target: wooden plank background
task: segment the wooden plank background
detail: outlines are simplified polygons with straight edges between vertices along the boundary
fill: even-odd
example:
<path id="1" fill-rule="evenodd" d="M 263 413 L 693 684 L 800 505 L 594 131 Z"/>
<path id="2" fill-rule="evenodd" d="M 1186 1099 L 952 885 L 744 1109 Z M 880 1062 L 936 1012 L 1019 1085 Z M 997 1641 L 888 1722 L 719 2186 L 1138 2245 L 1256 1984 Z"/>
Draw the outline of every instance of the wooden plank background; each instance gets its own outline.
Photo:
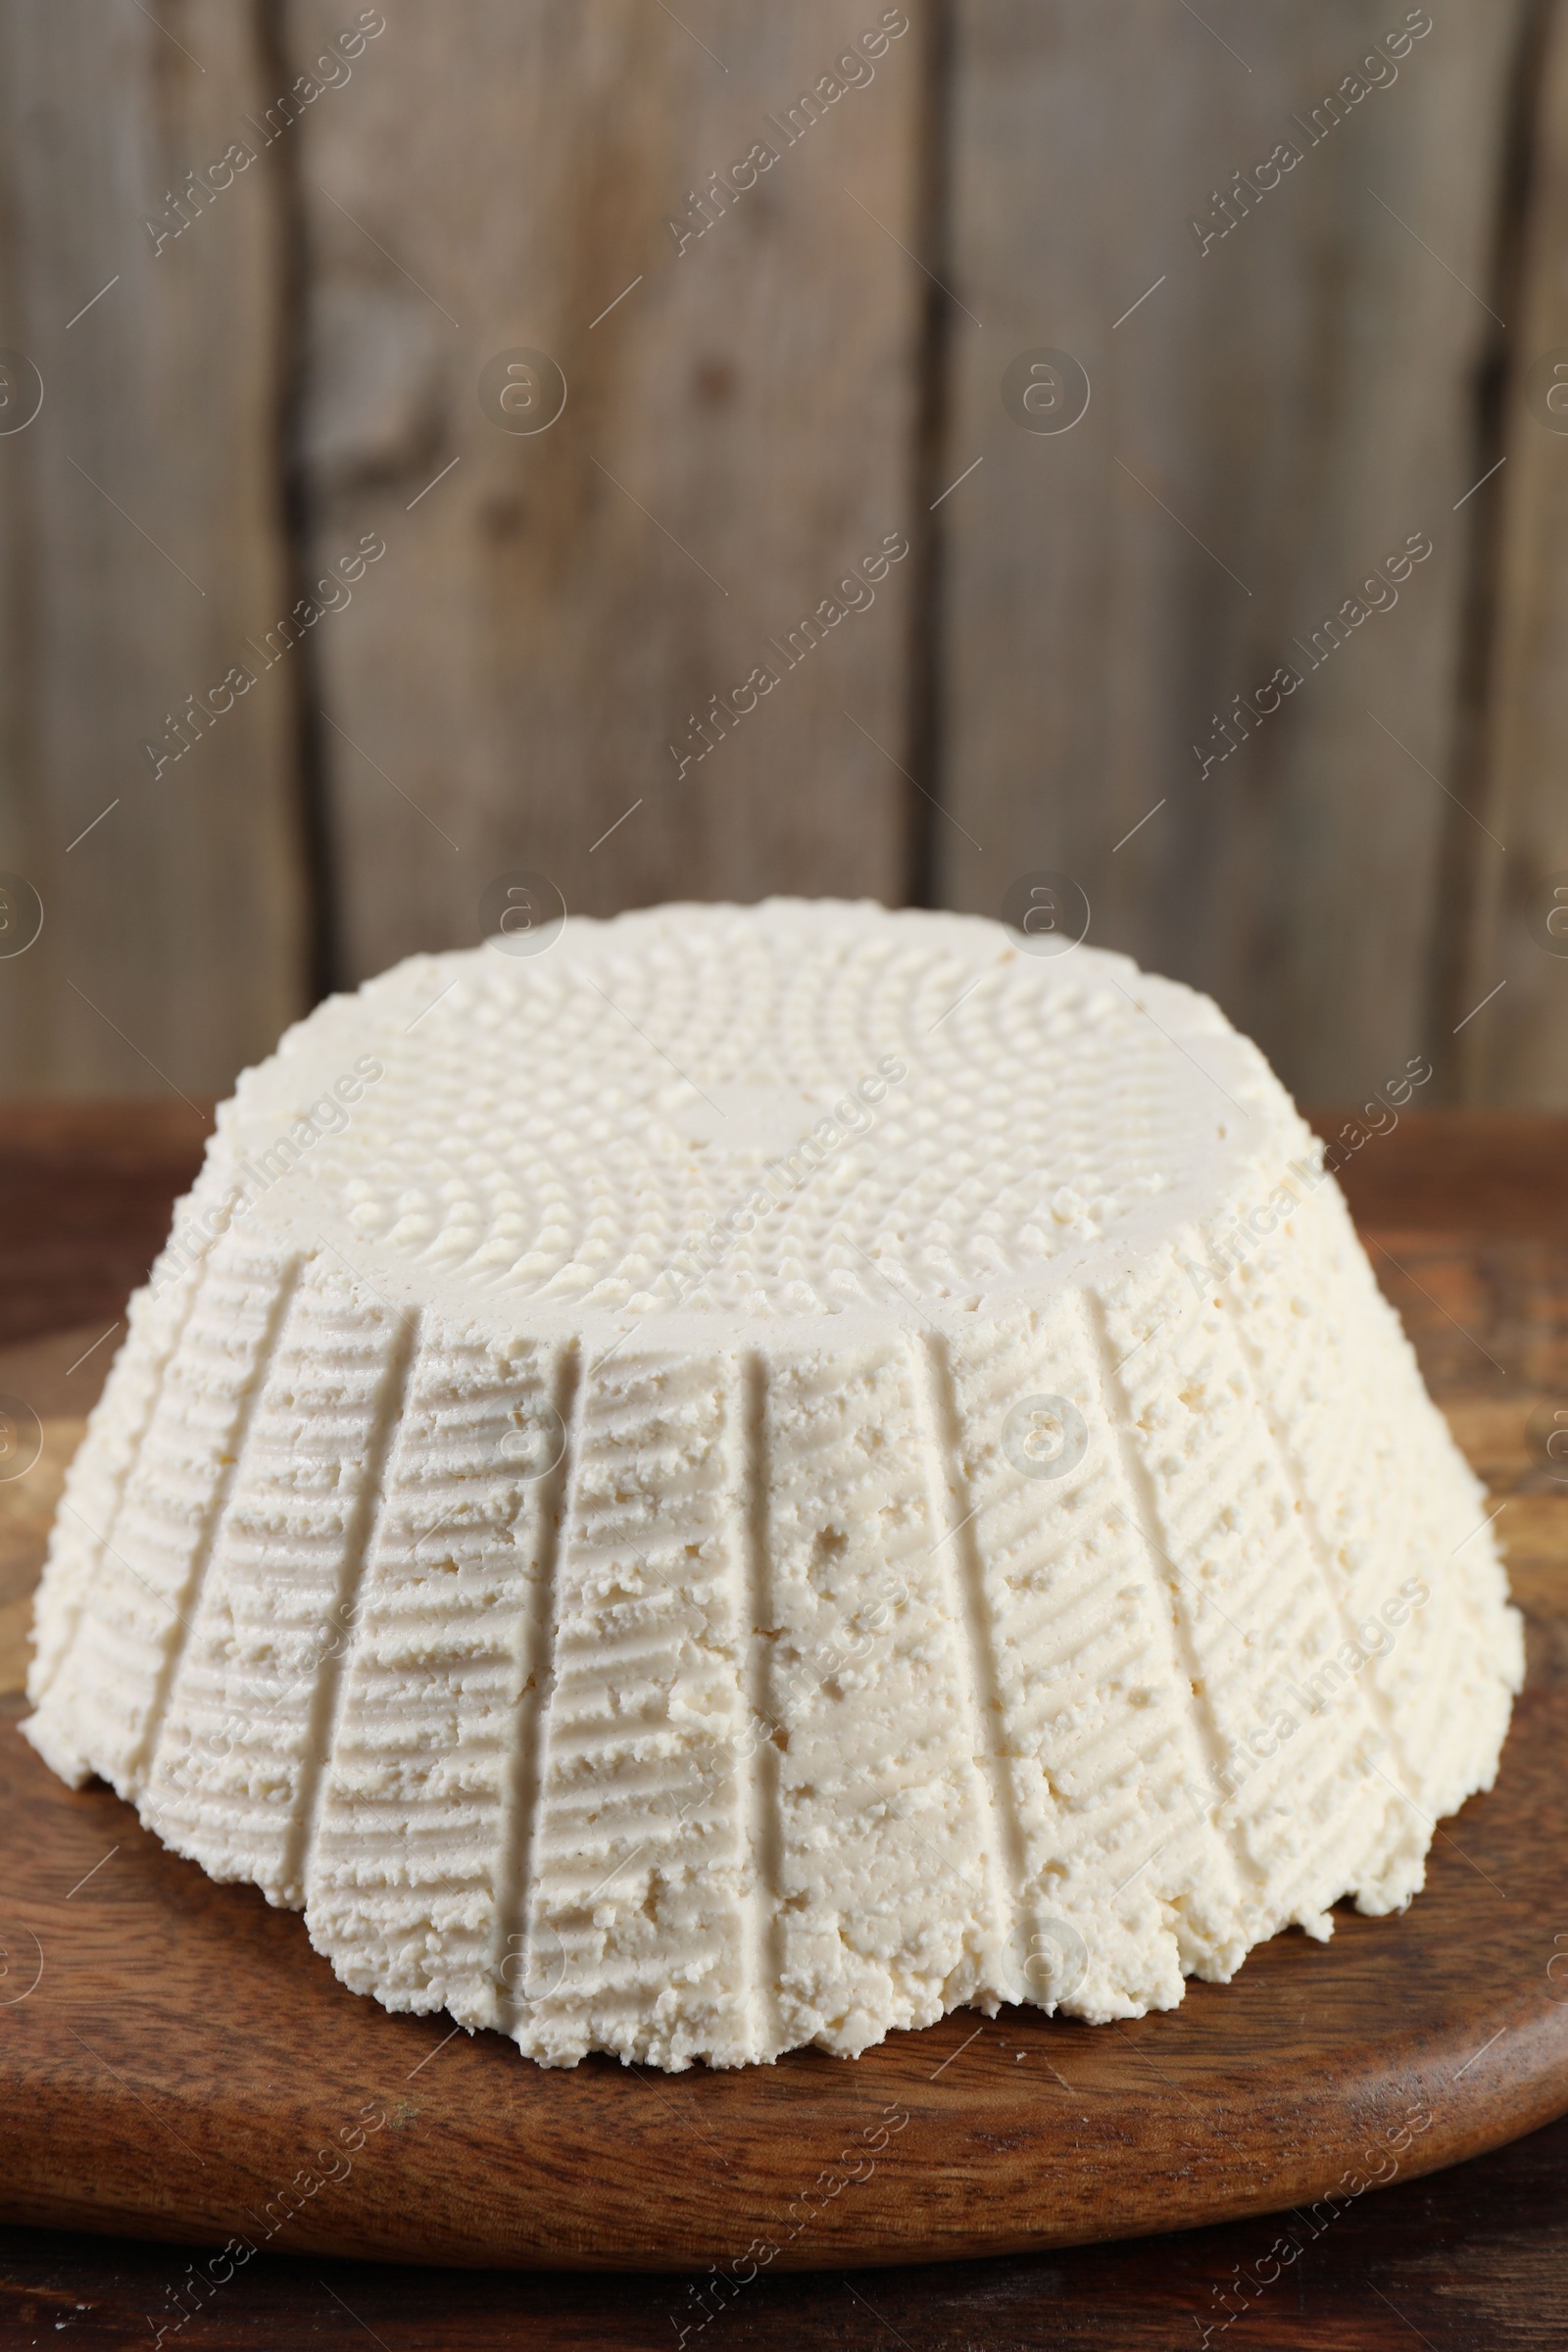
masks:
<path id="1" fill-rule="evenodd" d="M 1203 0 L 807 1 L 769 12 L 729 0 L 0 0 L 0 340 L 40 369 L 44 409 L 0 445 L 0 862 L 42 894 L 43 936 L 0 967 L 0 1089 L 216 1093 L 315 997 L 415 950 L 474 941 L 483 889 L 505 867 L 541 869 L 579 911 L 679 898 L 826 892 L 997 909 L 1019 871 L 1070 870 L 1093 906 L 1092 938 L 1209 989 L 1308 1099 L 1351 1097 L 1423 1051 L 1465 1100 L 1568 1104 L 1568 964 L 1543 930 L 1552 875 L 1568 866 L 1559 619 L 1568 619 L 1567 437 L 1546 424 L 1540 364 L 1568 339 L 1568 47 L 1563 0 Z M 1022 431 L 1001 396 L 1010 362 L 1049 347 L 1088 371 L 1090 408 L 1068 433 Z M 567 393 L 547 430 L 514 432 L 480 383 L 520 350 L 548 354 Z M 254 676 L 226 710 L 212 693 L 236 662 Z"/>
<path id="2" fill-rule="evenodd" d="M 815 0 L 765 13 L 734 0 L 696 13 L 702 42 L 648 0 L 598 0 L 573 9 L 468 0 L 460 11 L 397 9 L 353 87 L 301 123 L 311 267 L 313 544 L 320 563 L 369 529 L 387 540 L 384 567 L 321 643 L 343 955 L 356 977 L 416 947 L 476 940 L 478 896 L 501 867 L 537 867 L 585 912 L 657 899 L 818 891 L 903 895 L 903 718 L 911 564 L 901 562 L 792 673 L 771 649 L 891 532 L 909 529 L 909 454 L 921 310 L 911 267 L 868 213 L 909 239 L 922 60 L 912 25 L 791 148 L 765 119 L 818 83 L 876 10 Z M 541 348 L 566 375 L 567 406 L 547 432 L 514 436 L 483 415 L 474 386 L 491 355 Z M 710 754 L 695 739 L 683 773 L 689 715 L 767 662 L 780 681 Z M 779 157 L 705 229 L 687 195 L 761 141 Z M 293 58 L 304 66 L 331 30 L 339 0 L 308 0 L 294 15 Z M 696 220 L 683 249 L 664 222 Z"/>
<path id="3" fill-rule="evenodd" d="M 278 498 L 278 384 L 286 351 L 278 204 L 263 159 L 158 251 L 141 218 L 240 135 L 266 85 L 254 12 L 225 0 L 188 0 L 157 24 L 127 0 L 63 0 L 42 10 L 22 2 L 0 10 L 0 344 L 26 352 L 44 381 L 44 406 L 26 429 L 0 438 L 0 866 L 27 877 L 44 902 L 44 932 L 25 955 L 0 959 L 0 1082 L 11 1088 L 200 1093 L 223 1086 L 306 1003 L 305 906 L 289 682 L 259 685 L 190 752 L 158 771 L 142 748 L 193 693 L 208 702 L 252 633 L 287 609 L 287 568 Z"/>
<path id="4" fill-rule="evenodd" d="M 1479 618 L 1483 662 L 1475 781 L 1485 816 L 1506 845 L 1507 857 L 1486 861 L 1483 890 L 1465 908 L 1456 936 L 1464 955 L 1460 991 L 1471 1004 L 1503 978 L 1507 987 L 1471 1025 L 1461 1082 L 1473 1098 L 1564 1103 L 1568 1095 L 1568 916 L 1548 931 L 1557 881 L 1568 881 L 1568 806 L 1564 754 L 1568 739 L 1568 436 L 1560 405 L 1548 407 L 1549 378 L 1558 360 L 1568 361 L 1568 13 L 1559 4 L 1544 12 L 1533 56 L 1538 127 L 1516 231 L 1516 264 L 1508 290 L 1517 327 L 1503 391 L 1507 463 L 1499 479 L 1498 529 Z"/>
<path id="5" fill-rule="evenodd" d="M 1473 386 L 1494 326 L 1486 305 L 1515 6 L 1447 8 L 1332 129 L 1310 116 L 1402 14 L 1346 0 L 1206 6 L 1202 22 L 1168 0 L 1005 10 L 969 0 L 959 8 L 952 282 L 985 329 L 955 323 L 948 474 L 984 452 L 983 467 L 945 507 L 942 637 L 949 654 L 942 759 L 984 858 L 949 829 L 939 833 L 938 897 L 994 909 L 1008 870 L 1062 867 L 1080 879 L 1095 911 L 1094 935 L 1205 987 L 1255 1034 L 1298 1091 L 1325 1101 L 1376 1083 L 1434 1039 L 1430 976 L 1447 775 L 1462 606 L 1478 502 L 1452 510 L 1477 475 Z M 1083 423 L 1057 438 L 1023 432 L 1003 410 L 996 383 L 1012 352 L 1055 344 L 1074 353 L 1095 386 Z M 1312 658 L 1312 633 L 1415 533 L 1434 550 L 1339 647 Z M 1211 723 L 1288 663 L 1303 682 L 1230 754 Z M 1284 143 L 1300 156 L 1228 231 L 1211 195 Z M 1221 232 L 1201 251 L 1192 216 Z"/>

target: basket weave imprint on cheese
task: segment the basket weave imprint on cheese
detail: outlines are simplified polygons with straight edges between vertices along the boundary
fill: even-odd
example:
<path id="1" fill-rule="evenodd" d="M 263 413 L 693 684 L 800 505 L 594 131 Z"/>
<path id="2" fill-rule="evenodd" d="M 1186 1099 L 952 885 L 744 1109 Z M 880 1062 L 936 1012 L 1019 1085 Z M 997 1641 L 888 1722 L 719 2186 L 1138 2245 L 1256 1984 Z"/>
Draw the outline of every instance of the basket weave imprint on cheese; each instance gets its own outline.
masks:
<path id="1" fill-rule="evenodd" d="M 1102 2022 L 1179 2002 L 1186 1975 L 1228 1979 L 1252 1945 L 1292 1923 L 1323 1937 L 1338 1898 L 1386 1913 L 1419 1890 L 1433 1823 L 1494 1779 L 1522 1650 L 1483 1506 L 1302 1123 L 1258 1053 L 1203 999 L 1088 947 L 1047 957 L 980 918 L 776 902 L 569 921 L 545 954 L 420 956 L 318 1010 L 239 1084 L 148 1286 L 69 1480 L 39 1598 L 28 1738 L 68 1780 L 103 1775 L 173 1849 L 296 1908 L 345 1982 L 387 2004 L 500 2030 L 547 2064 L 601 2050 L 663 2068 L 760 2061 L 807 2042 L 848 2055 L 958 2005 L 1023 2001 Z"/>

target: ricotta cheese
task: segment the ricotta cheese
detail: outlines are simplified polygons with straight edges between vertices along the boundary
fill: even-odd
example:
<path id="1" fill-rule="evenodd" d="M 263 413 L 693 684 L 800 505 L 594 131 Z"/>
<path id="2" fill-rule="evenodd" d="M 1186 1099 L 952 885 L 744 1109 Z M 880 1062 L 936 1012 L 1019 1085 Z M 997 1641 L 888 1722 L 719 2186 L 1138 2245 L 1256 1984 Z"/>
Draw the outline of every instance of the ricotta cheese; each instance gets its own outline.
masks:
<path id="1" fill-rule="evenodd" d="M 1337 1898 L 1386 1913 L 1418 1891 L 1436 1820 L 1493 1782 L 1523 1657 L 1479 1486 L 1454 1448 L 1306 1128 L 1258 1053 L 1202 998 L 1090 948 L 1054 956 L 989 920 L 777 901 L 756 908 L 671 906 L 406 963 L 301 1022 L 227 1102 L 70 1475 L 39 1597 L 27 1737 L 68 1781 L 102 1775 L 170 1846 L 294 1908 L 346 1983 L 387 2004 L 502 2031 L 550 2065 L 601 2050 L 658 2068 L 753 2063 L 808 2042 L 848 2055 L 958 2005 L 1026 2002 L 1102 2022 L 1178 2003 L 1187 1975 L 1228 1980 L 1251 1946 L 1292 1923 L 1326 1937 Z"/>

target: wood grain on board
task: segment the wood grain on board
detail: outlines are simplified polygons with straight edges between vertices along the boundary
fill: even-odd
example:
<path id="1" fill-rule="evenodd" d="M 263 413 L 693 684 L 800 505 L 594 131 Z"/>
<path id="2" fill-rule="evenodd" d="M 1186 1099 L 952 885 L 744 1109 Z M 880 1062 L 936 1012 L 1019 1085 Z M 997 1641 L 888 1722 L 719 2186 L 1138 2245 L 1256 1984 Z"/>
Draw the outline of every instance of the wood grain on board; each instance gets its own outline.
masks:
<path id="1" fill-rule="evenodd" d="M 1364 1119 L 1351 1108 L 1309 1107 L 1304 1114 L 1319 1137 L 1348 1152 L 1335 1171 L 1357 1222 L 1361 1227 L 1563 1241 L 1568 1235 L 1568 1123 L 1560 1114 L 1519 1110 L 1484 1110 L 1446 1106 L 1399 1111 L 1395 1126 L 1386 1102 L 1371 1102 Z M 1372 1132 L 1371 1122 L 1381 1120 L 1387 1132 Z"/>
<path id="2" fill-rule="evenodd" d="M 39 1100 L 8 1102 L 0 1113 L 0 1346 L 89 1323 L 88 1340 L 122 1315 L 128 1296 L 142 1281 L 168 1234 L 173 1202 L 195 1180 L 212 1118 L 211 1104 L 194 1107 L 168 1093 L 158 1100 L 81 1102 Z"/>
<path id="3" fill-rule="evenodd" d="M 753 2238 L 777 2247 L 766 2269 L 913 2262 L 1180 2226 L 1294 2205 L 1316 2217 L 1301 2262 L 1326 2230 L 1354 2233 L 1362 2196 L 1311 2203 L 1346 2175 L 1400 2181 L 1526 2130 L 1568 2105 L 1568 2007 L 1548 1974 L 1561 1880 L 1560 1786 L 1568 1751 L 1568 1493 L 1533 1433 L 1532 1410 L 1568 1388 L 1568 1312 L 1556 1181 L 1564 1123 L 1448 1113 L 1403 1123 L 1348 1163 L 1368 1241 L 1463 1446 L 1503 1508 L 1497 1524 L 1530 1631 L 1530 1679 L 1494 1793 L 1473 1800 L 1437 1840 L 1425 1893 L 1400 1920 L 1342 1919 L 1326 1950 L 1288 1935 L 1252 1955 L 1231 1987 L 1192 1985 L 1180 2011 L 1106 2032 L 1011 2012 L 894 2037 L 854 2065 L 799 2052 L 774 2069 L 664 2079 L 594 2059 L 572 2074 L 544 2074 L 489 2036 L 447 2039 L 444 2021 L 392 2018 L 338 1985 L 296 1919 L 167 1853 L 106 1789 L 65 1790 L 9 1732 L 0 1732 L 8 1983 L 44 1967 L 0 2034 L 7 2212 L 46 2224 L 466 2264 L 661 2268 L 741 2261 Z M 21 1713 L 20 1601 L 37 1570 L 50 1498 L 106 1357 L 79 1359 L 91 1327 L 0 1353 L 0 1388 L 32 1397 L 48 1448 L 35 1473 L 0 1497 L 0 1709 Z M 119 1198 L 103 1152 L 86 1160 L 109 1224 Z M 301 2172 L 319 2182 L 288 2220 L 277 2193 Z M 48 1222 L 44 1186 L 13 1201 L 36 1231 Z M 320 2153 L 349 2132 L 352 2170 Z M 646 2287 L 677 2312 L 685 2289 Z"/>
<path id="4" fill-rule="evenodd" d="M 1420 1900 L 1394 1921 L 1340 1914 L 1328 1948 L 1289 1935 L 1254 1952 L 1230 1986 L 1192 1984 L 1179 2010 L 1106 2030 L 1006 2009 L 994 2021 L 959 2012 L 920 2034 L 896 2034 L 853 2063 L 802 2050 L 769 2067 L 664 2077 L 598 2058 L 569 2071 L 537 2069 L 496 2035 L 456 2034 L 445 2019 L 392 2017 L 338 1983 L 295 1917 L 168 1852 L 107 1789 L 67 1790 L 12 1732 L 0 1741 L 8 2006 L 0 2045 L 0 2209 L 7 2218 L 185 2240 L 500 2267 L 659 2270 L 719 2265 L 719 2307 L 766 2269 L 854 2267 L 1052 2247 L 1297 2207 L 1303 2251 L 1369 2188 L 1460 2160 L 1544 2123 L 1568 2106 L 1568 2007 L 1548 1972 L 1560 1873 L 1560 1785 L 1568 1754 L 1568 1694 L 1544 1690 L 1521 1699 L 1494 1793 L 1469 1802 L 1437 1842 Z"/>
<path id="5" fill-rule="evenodd" d="M 517 9 L 490 0 L 440 11 L 385 0 L 386 26 L 344 86 L 301 122 L 312 357 L 302 429 L 318 571 L 372 532 L 388 552 L 321 632 L 325 762 L 343 972 L 358 979 L 413 949 L 475 943 L 480 894 L 501 869 L 541 870 L 580 912 L 669 899 L 798 893 L 904 895 L 906 715 L 911 558 L 881 562 L 883 541 L 911 533 L 909 459 L 924 282 L 910 258 L 924 55 L 916 26 L 839 66 L 882 9 L 824 0 L 762 13 L 732 0 L 676 14 L 633 0 Z M 480 407 L 479 376 L 493 357 L 541 350 L 564 375 L 565 407 L 546 430 L 513 433 Z M 342 13 L 337 0 L 295 0 L 290 53 L 306 67 Z M 738 689 L 751 710 L 703 737 L 690 722 Z M 789 634 L 832 598 L 842 614 L 793 651 Z"/>
<path id="6" fill-rule="evenodd" d="M 1404 55 L 1361 63 L 1407 13 L 1340 0 L 1180 9 L 1146 0 L 1106 9 L 960 0 L 955 12 L 951 200 L 942 271 L 961 306 L 946 318 L 951 390 L 941 483 L 979 466 L 941 506 L 942 796 L 955 821 L 933 820 L 936 900 L 994 912 L 1014 874 L 1064 868 L 1088 891 L 1094 939 L 1203 987 L 1265 1048 L 1296 1093 L 1330 1101 L 1394 1071 L 1434 1038 L 1430 984 L 1445 840 L 1456 825 L 1472 860 L 1499 854 L 1447 797 L 1463 605 L 1476 521 L 1476 377 L 1497 335 L 1490 283 L 1520 3 L 1436 12 Z M 1093 397 L 1080 422 L 1057 436 L 1023 430 L 1004 409 L 1000 380 L 1015 354 L 1062 347 L 1087 369 Z M 1303 681 L 1204 774 L 1193 747 L 1225 752 L 1214 723 L 1286 664 Z M 1314 635 L 1412 535 L 1434 550 L 1401 580 L 1363 592 L 1384 607 L 1314 646 Z M 1253 186 L 1232 202 L 1230 229 L 1217 200 L 1240 171 Z M 1285 142 L 1300 160 L 1263 170 Z"/>
<path id="7" fill-rule="evenodd" d="M 25 954 L 0 956 L 0 1088 L 158 1092 L 168 1080 L 193 1094 L 222 1089 L 303 1005 L 305 902 L 297 837 L 291 679 L 261 676 L 183 758 L 165 724 L 193 693 L 209 704 L 230 668 L 287 608 L 277 467 L 282 273 L 270 167 L 248 117 L 268 102 L 255 12 L 223 0 L 188 0 L 156 16 L 131 0 L 62 0 L 0 10 L 0 344 L 15 352 L 1 428 L 38 372 L 44 397 L 33 421 L 0 436 L 0 868 L 23 875 L 44 902 L 43 931 Z M 231 143 L 248 143 L 258 159 L 215 188 Z"/>
<path id="8" fill-rule="evenodd" d="M 175 2339 L 181 2352 L 228 2352 L 235 2343 L 287 2348 L 372 2332 L 389 2352 L 513 2352 L 520 2340 L 533 2352 L 671 2352 L 692 2306 L 686 2280 L 639 2274 L 468 2272 L 262 2254 L 206 2301 L 192 2280 L 198 2255 L 153 2242 L 0 2227 L 0 2307 L 21 2340 L 45 2342 L 58 2325 L 85 2348 L 151 2343 L 155 2326 L 177 2305 L 190 2313 Z M 1423 2340 L 1431 2352 L 1559 2352 L 1568 2335 L 1568 2225 L 1561 2206 L 1568 2123 L 1559 2123 L 1475 2162 L 1365 2196 L 1256 2299 L 1246 2324 L 1209 2338 L 1230 2352 L 1405 2352 Z M 686 2337 L 681 2352 L 833 2352 L 894 2345 L 914 2352 L 1175 2352 L 1200 2335 L 1220 2297 L 1265 2262 L 1276 2232 L 1267 2217 L 1213 2229 L 1030 2256 L 858 2273 L 762 2274 L 740 2302 Z"/>

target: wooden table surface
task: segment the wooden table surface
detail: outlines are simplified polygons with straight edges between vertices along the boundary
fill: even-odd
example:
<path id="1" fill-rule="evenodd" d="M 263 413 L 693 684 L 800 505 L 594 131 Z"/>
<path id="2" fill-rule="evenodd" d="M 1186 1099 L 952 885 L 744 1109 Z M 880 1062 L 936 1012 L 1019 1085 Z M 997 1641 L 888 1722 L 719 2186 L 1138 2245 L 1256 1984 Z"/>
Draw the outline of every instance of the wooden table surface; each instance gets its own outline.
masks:
<path id="1" fill-rule="evenodd" d="M 1568 1688 L 1568 1592 L 1561 1567 L 1568 1497 L 1532 1433 L 1532 1414 L 1568 1395 L 1568 1118 L 1430 1112 L 1363 1145 L 1342 1175 L 1377 1266 L 1462 1444 L 1495 1497 L 1516 1594 L 1529 1619 L 1531 1684 Z M 0 1392 L 23 1393 L 45 1425 L 46 1454 L 27 1479 L 0 1487 L 9 1556 L 24 1563 L 0 1589 L 0 1714 L 16 1719 L 27 1598 L 60 1477 L 112 1350 L 126 1286 L 142 1273 L 201 1149 L 200 1123 L 182 1106 L 8 1106 L 0 1118 Z M 1259 2285 L 1227 2334 L 1243 2352 L 1365 2352 L 1425 2343 L 1437 2352 L 1568 2346 L 1568 2119 L 1487 2158 L 1360 2198 L 1280 2279 Z M 702 2332 L 706 2346 L 909 2346 L 912 2352 L 1009 2352 L 1014 2345 L 1163 2352 L 1202 2343 L 1220 2290 L 1255 2274 L 1275 2234 L 1263 2221 L 1171 2236 L 934 2268 L 761 2277 Z M 379 2342 L 384 2346 L 675 2346 L 692 2307 L 669 2277 L 477 2274 L 259 2256 L 170 2340 L 193 2347 Z M 0 2344 L 151 2344 L 187 2266 L 171 2247 L 15 2229 L 0 2230 Z M 1568 1878 L 1561 1920 L 1541 1923 L 1568 1938 Z"/>

